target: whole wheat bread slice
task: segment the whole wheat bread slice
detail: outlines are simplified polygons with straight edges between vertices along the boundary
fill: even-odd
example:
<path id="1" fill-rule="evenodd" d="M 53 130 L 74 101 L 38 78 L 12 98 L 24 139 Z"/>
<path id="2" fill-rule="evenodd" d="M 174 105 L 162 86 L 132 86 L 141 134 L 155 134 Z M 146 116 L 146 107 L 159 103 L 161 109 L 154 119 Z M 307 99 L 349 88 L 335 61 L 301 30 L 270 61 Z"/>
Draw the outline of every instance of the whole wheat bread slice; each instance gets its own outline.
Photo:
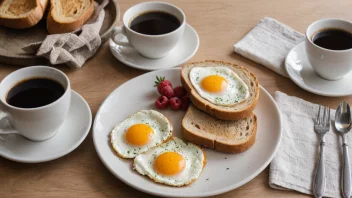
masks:
<path id="1" fill-rule="evenodd" d="M 86 21 L 90 18 L 94 11 L 94 0 L 83 0 L 79 1 L 75 0 L 51 0 L 51 8 L 47 20 L 47 26 L 48 32 L 52 34 L 72 32 L 79 28 L 83 26 Z"/>
<path id="2" fill-rule="evenodd" d="M 257 117 L 253 113 L 246 118 L 240 120 L 234 121 L 228 121 L 220 120 L 209 115 L 201 111 L 192 105 L 188 109 L 182 121 L 182 135 L 184 139 L 190 142 L 207 147 L 208 148 L 214 149 L 217 151 L 229 153 L 238 153 L 243 152 L 247 150 L 254 144 L 256 136 L 257 126 Z"/>
<path id="3" fill-rule="evenodd" d="M 49 0 L 2 0 L 0 4 L 0 24 L 6 27 L 19 29 L 31 27 L 37 24 L 41 20 L 43 16 Z"/>
<path id="4" fill-rule="evenodd" d="M 244 67 L 229 63 L 219 61 L 207 60 L 209 61 L 190 63 L 186 64 L 182 67 L 181 74 L 181 82 L 183 86 L 190 94 L 190 98 L 192 102 L 196 107 L 209 114 L 219 119 L 224 120 L 238 120 L 250 116 L 256 105 L 259 97 L 259 84 L 255 75 L 250 72 Z M 189 78 L 189 74 L 192 68 L 197 67 L 214 67 L 216 66 L 223 66 L 231 69 L 245 82 L 249 89 L 250 96 L 242 102 L 229 106 L 223 106 L 214 104 L 203 98 L 202 98 L 194 88 Z"/>

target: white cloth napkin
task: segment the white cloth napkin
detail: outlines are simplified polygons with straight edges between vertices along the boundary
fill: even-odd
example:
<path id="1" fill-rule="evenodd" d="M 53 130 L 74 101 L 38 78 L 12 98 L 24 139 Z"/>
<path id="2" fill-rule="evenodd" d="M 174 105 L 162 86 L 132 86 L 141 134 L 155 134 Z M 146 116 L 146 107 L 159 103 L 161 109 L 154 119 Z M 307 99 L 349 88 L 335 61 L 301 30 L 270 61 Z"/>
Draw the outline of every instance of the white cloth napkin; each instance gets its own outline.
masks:
<path id="1" fill-rule="evenodd" d="M 283 133 L 279 149 L 270 166 L 269 181 L 269 185 L 273 188 L 284 190 L 293 190 L 308 194 L 312 194 L 312 184 L 319 152 L 319 137 L 314 131 L 314 124 L 313 120 L 316 116 L 318 109 L 318 105 L 310 103 L 301 99 L 284 94 L 280 92 L 275 92 L 275 99 L 281 112 L 283 125 Z M 342 160 L 342 141 L 340 136 L 333 129 L 333 124 L 330 130 L 325 136 L 326 140 L 325 146 L 326 187 L 324 196 L 331 197 L 341 197 L 340 192 L 340 180 Z M 348 134 L 346 139 L 352 144 L 352 134 Z M 331 117 L 334 121 L 335 110 L 331 110 Z M 349 154 L 352 153 L 351 147 L 349 147 Z"/>
<path id="2" fill-rule="evenodd" d="M 283 76 L 288 77 L 288 75 L 285 69 L 284 64 L 285 57 L 292 48 L 304 40 L 304 35 L 287 26 L 272 18 L 267 17 L 262 20 L 241 40 L 234 45 L 234 51 L 243 56 L 253 61 L 263 65 L 268 68 L 277 73 Z"/>

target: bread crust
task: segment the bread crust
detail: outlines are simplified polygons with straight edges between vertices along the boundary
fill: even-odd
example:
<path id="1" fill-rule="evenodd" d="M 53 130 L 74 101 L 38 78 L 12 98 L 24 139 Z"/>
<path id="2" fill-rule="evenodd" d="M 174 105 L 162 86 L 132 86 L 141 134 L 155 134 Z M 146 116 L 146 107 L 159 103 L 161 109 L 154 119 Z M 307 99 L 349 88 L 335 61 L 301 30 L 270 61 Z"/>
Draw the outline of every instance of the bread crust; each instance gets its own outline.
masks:
<path id="1" fill-rule="evenodd" d="M 225 142 L 218 141 L 214 139 L 208 138 L 204 136 L 200 136 L 193 132 L 189 130 L 188 129 L 185 125 L 185 119 L 187 119 L 188 115 L 186 114 L 190 113 L 190 108 L 186 113 L 182 121 L 182 136 L 185 140 L 193 143 L 199 145 L 221 152 L 228 153 L 239 153 L 243 152 L 247 150 L 253 146 L 255 142 L 257 129 L 257 118 L 255 114 L 253 114 L 253 120 L 254 118 L 253 125 L 253 132 L 250 138 L 245 142 L 238 144 L 229 144 Z"/>
<path id="2" fill-rule="evenodd" d="M 88 9 L 77 19 L 75 21 L 69 22 L 61 22 L 56 19 L 53 15 L 53 12 L 55 12 L 55 9 L 54 2 L 58 0 L 51 0 L 51 6 L 49 14 L 48 12 L 47 23 L 47 29 L 50 34 L 54 34 L 65 33 L 74 31 L 83 26 L 86 21 L 90 18 L 94 11 L 94 0 L 90 0 L 90 5 Z"/>
<path id="3" fill-rule="evenodd" d="M 259 98 L 259 84 L 256 76 L 245 68 L 231 63 L 221 61 L 211 60 L 206 60 L 206 61 L 190 63 L 186 64 L 182 66 L 181 75 L 181 82 L 183 86 L 187 91 L 190 95 L 191 102 L 199 109 L 219 119 L 224 120 L 237 120 L 245 118 L 251 115 L 252 111 L 255 109 L 257 102 Z M 193 85 L 186 80 L 189 74 L 185 75 L 183 70 L 191 65 L 196 64 L 209 63 L 222 64 L 228 67 L 234 67 L 242 70 L 246 72 L 252 78 L 255 83 L 256 88 L 255 91 L 255 98 L 249 106 L 245 109 L 239 111 L 233 110 L 235 111 L 224 110 L 219 106 L 211 103 L 202 98 L 194 88 Z"/>
<path id="4" fill-rule="evenodd" d="M 0 17 L 0 25 L 2 25 L 6 27 L 18 29 L 22 29 L 31 27 L 35 25 L 42 19 L 49 0 L 36 0 L 36 7 L 32 10 L 30 14 L 24 17 L 18 18 L 8 18 Z M 0 5 L 1 8 L 5 2 L 4 0 Z"/>

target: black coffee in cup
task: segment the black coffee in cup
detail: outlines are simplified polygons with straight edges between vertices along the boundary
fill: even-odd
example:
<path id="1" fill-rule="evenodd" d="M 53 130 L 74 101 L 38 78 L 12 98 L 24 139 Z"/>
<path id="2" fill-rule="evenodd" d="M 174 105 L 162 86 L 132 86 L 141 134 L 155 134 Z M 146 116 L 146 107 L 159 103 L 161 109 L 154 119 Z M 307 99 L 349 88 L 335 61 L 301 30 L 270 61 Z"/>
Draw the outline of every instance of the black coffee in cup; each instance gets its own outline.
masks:
<path id="1" fill-rule="evenodd" d="M 159 11 L 150 11 L 152 12 L 147 12 L 140 15 L 136 17 L 131 21 L 130 26 L 131 29 L 139 33 L 149 35 L 157 35 L 166 34 L 171 32 L 177 29 L 181 24 L 181 22 L 174 16 L 168 13 Z"/>
<path id="2" fill-rule="evenodd" d="M 346 31 L 339 29 L 324 29 L 315 34 L 312 38 L 313 43 L 323 48 L 331 50 L 344 50 L 351 49 L 352 47 L 352 34 Z"/>
<path id="3" fill-rule="evenodd" d="M 49 104 L 55 101 L 61 97 L 65 93 L 65 89 L 61 84 L 54 80 L 46 78 L 32 78 L 19 82 L 8 91 L 6 98 L 7 103 L 13 106 L 21 108 L 34 108 L 44 106 Z"/>

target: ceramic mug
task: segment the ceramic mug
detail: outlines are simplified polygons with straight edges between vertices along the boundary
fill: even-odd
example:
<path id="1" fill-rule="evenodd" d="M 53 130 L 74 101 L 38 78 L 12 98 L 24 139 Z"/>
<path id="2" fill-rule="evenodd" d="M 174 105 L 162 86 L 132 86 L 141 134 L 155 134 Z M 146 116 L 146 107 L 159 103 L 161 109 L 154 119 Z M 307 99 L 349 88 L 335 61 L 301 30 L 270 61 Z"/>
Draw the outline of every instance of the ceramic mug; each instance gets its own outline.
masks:
<path id="1" fill-rule="evenodd" d="M 322 19 L 313 23 L 307 28 L 306 35 L 306 40 L 305 45 L 308 59 L 312 67 L 317 74 L 321 77 L 328 80 L 336 80 L 340 79 L 352 70 L 352 49 L 342 50 L 332 50 L 321 47 L 313 43 L 313 38 L 315 34 L 325 29 L 338 29 L 343 30 L 352 34 L 352 24 L 351 22 L 339 19 Z"/>
<path id="2" fill-rule="evenodd" d="M 33 66 L 20 69 L 10 74 L 3 79 L 0 84 L 0 120 L 7 118 L 9 121 L 11 126 L 0 129 L 0 134 L 18 133 L 30 140 L 37 141 L 44 141 L 54 136 L 57 132 L 67 116 L 69 109 L 71 97 L 71 93 L 70 82 L 67 76 L 61 71 L 51 67 L 43 66 Z M 35 108 L 21 108 L 13 106 L 7 103 L 7 95 L 10 89 L 23 80 L 40 77 L 48 78 L 54 80 L 62 85 L 65 90 L 64 94 L 58 99 L 50 104 Z"/>
<path id="3" fill-rule="evenodd" d="M 167 55 L 176 45 L 179 42 L 183 35 L 186 23 L 186 19 L 185 15 L 181 9 L 171 4 L 163 2 L 146 2 L 135 5 L 127 10 L 124 14 L 122 21 L 123 25 L 114 28 L 112 32 L 112 41 L 121 46 L 128 46 L 132 47 L 143 56 L 147 58 L 154 59 L 158 59 L 163 57 Z M 168 13 L 176 17 L 180 22 L 180 26 L 175 30 L 169 33 L 158 35 L 148 35 L 139 33 L 135 31 L 130 28 L 130 24 L 134 18 L 144 13 L 153 11 L 159 11 Z M 125 39 L 127 36 L 127 40 Z"/>

